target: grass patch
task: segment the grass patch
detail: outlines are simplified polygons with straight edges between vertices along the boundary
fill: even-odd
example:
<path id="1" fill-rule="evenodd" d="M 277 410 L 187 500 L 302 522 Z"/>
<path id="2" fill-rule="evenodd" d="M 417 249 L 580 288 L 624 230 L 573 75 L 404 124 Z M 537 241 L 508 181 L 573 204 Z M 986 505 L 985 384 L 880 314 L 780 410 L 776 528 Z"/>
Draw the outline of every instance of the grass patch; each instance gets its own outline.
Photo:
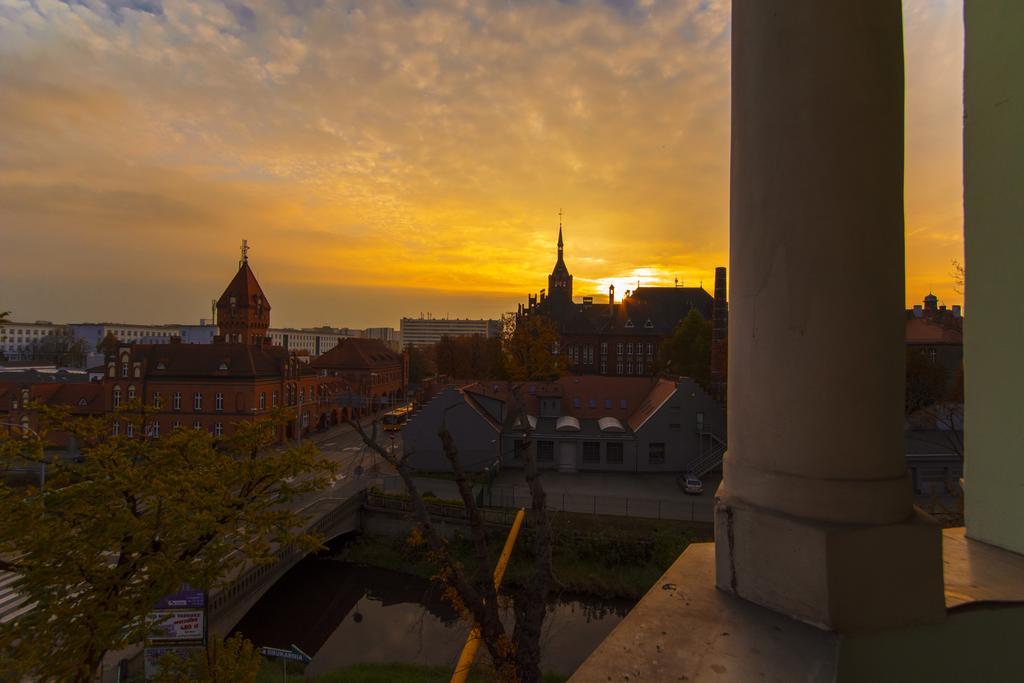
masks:
<path id="1" fill-rule="evenodd" d="M 334 671 L 301 679 L 315 683 L 449 683 L 453 670 L 449 667 L 431 666 L 407 663 L 365 663 L 351 665 Z M 278 683 L 284 679 L 280 664 L 268 662 L 261 670 L 256 683 Z M 482 666 L 477 666 L 467 679 L 472 683 L 488 683 L 493 680 L 493 675 Z M 563 683 L 567 677 L 547 673 L 543 679 L 545 683 Z M 298 669 L 289 668 L 289 676 L 302 676 Z"/>
<path id="2" fill-rule="evenodd" d="M 563 590 L 607 598 L 640 599 L 691 542 L 710 540 L 713 534 L 711 525 L 620 517 L 584 515 L 572 513 L 552 513 L 551 520 L 554 537 L 553 564 L 555 575 Z M 412 547 L 405 538 L 373 537 L 364 535 L 346 548 L 346 559 L 356 563 L 385 568 L 429 579 L 437 572 L 437 566 L 427 558 L 424 547 Z M 525 530 L 517 543 L 505 575 L 505 584 L 509 587 L 522 586 L 533 572 L 532 534 Z M 471 542 L 466 537 L 456 536 L 450 543 L 450 549 L 462 563 L 470 577 L 474 577 L 476 564 Z M 507 531 L 493 528 L 489 533 L 490 548 L 495 557 L 502 546 Z"/>

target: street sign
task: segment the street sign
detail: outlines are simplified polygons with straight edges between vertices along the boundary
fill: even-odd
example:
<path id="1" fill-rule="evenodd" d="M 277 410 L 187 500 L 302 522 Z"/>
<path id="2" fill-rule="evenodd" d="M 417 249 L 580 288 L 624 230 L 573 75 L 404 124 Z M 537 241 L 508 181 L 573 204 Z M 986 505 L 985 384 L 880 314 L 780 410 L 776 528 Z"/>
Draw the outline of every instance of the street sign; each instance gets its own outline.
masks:
<path id="1" fill-rule="evenodd" d="M 260 654 L 266 657 L 278 658 L 288 660 L 308 663 L 313 659 L 296 646 L 292 644 L 291 649 L 285 649 L 269 647 L 261 647 Z"/>

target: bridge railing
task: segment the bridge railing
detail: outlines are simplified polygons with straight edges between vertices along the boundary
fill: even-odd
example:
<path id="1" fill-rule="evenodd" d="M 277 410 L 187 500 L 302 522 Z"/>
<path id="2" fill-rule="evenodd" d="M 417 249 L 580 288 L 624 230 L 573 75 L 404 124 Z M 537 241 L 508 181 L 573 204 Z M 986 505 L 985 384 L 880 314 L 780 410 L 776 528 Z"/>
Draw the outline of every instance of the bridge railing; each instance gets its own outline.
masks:
<path id="1" fill-rule="evenodd" d="M 209 602 L 210 619 L 215 622 L 218 616 L 274 583 L 309 552 L 305 549 L 293 546 L 282 546 L 274 552 L 272 561 L 251 566 L 245 569 L 220 590 L 211 591 Z M 327 511 L 321 515 L 311 514 L 313 520 L 307 528 L 308 532 L 324 537 L 330 537 L 338 524 L 349 518 L 354 511 L 363 505 L 362 491 L 369 486 L 381 486 L 385 483 L 379 479 L 354 480 L 339 490 L 331 491 L 331 495 L 320 497 L 306 505 L 300 512 L 326 507 Z"/>

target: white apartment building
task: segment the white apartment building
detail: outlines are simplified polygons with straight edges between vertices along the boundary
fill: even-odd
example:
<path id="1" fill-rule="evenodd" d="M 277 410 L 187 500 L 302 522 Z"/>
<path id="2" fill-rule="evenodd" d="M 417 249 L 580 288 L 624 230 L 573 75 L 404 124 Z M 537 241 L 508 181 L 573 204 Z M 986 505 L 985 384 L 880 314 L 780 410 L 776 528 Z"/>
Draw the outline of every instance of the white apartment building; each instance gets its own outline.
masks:
<path id="1" fill-rule="evenodd" d="M 422 318 L 402 318 L 400 322 L 400 336 L 402 345 L 420 347 L 427 346 L 437 343 L 444 336 L 450 337 L 480 335 L 487 338 L 500 336 L 501 324 L 500 320 L 420 317 Z"/>
<path id="2" fill-rule="evenodd" d="M 268 333 L 273 345 L 283 347 L 292 351 L 305 352 L 314 357 L 322 354 L 338 345 L 342 339 L 361 336 L 358 330 L 352 330 L 345 328 L 340 330 L 322 329 L 269 328 Z"/>
<path id="3" fill-rule="evenodd" d="M 37 321 L 32 323 L 11 321 L 0 323 L 0 352 L 10 361 L 33 360 L 35 350 L 48 339 L 55 336 L 67 338 L 72 334 L 67 325 L 55 324 L 48 321 Z"/>
<path id="4" fill-rule="evenodd" d="M 72 324 L 65 326 L 70 328 L 74 337 L 84 340 L 89 350 L 95 350 L 97 346 L 109 333 L 124 343 L 153 344 L 163 344 L 170 343 L 171 339 L 175 337 L 182 338 L 183 328 L 194 328 L 198 326 L 184 326 L 175 324 L 161 325 L 144 325 L 121 323 L 108 323 L 90 323 Z M 211 341 L 216 329 L 213 325 L 202 326 L 210 330 L 209 337 L 204 343 Z"/>

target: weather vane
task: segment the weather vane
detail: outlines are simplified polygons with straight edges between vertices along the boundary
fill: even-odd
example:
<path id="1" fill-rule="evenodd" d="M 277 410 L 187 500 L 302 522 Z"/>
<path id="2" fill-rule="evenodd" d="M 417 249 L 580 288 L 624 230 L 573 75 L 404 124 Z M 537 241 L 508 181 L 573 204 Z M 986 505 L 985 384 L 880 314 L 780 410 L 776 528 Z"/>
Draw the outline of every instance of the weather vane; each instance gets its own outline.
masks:
<path id="1" fill-rule="evenodd" d="M 249 246 L 247 240 L 243 238 L 241 248 L 241 261 L 239 267 L 247 263 L 248 257 Z"/>

